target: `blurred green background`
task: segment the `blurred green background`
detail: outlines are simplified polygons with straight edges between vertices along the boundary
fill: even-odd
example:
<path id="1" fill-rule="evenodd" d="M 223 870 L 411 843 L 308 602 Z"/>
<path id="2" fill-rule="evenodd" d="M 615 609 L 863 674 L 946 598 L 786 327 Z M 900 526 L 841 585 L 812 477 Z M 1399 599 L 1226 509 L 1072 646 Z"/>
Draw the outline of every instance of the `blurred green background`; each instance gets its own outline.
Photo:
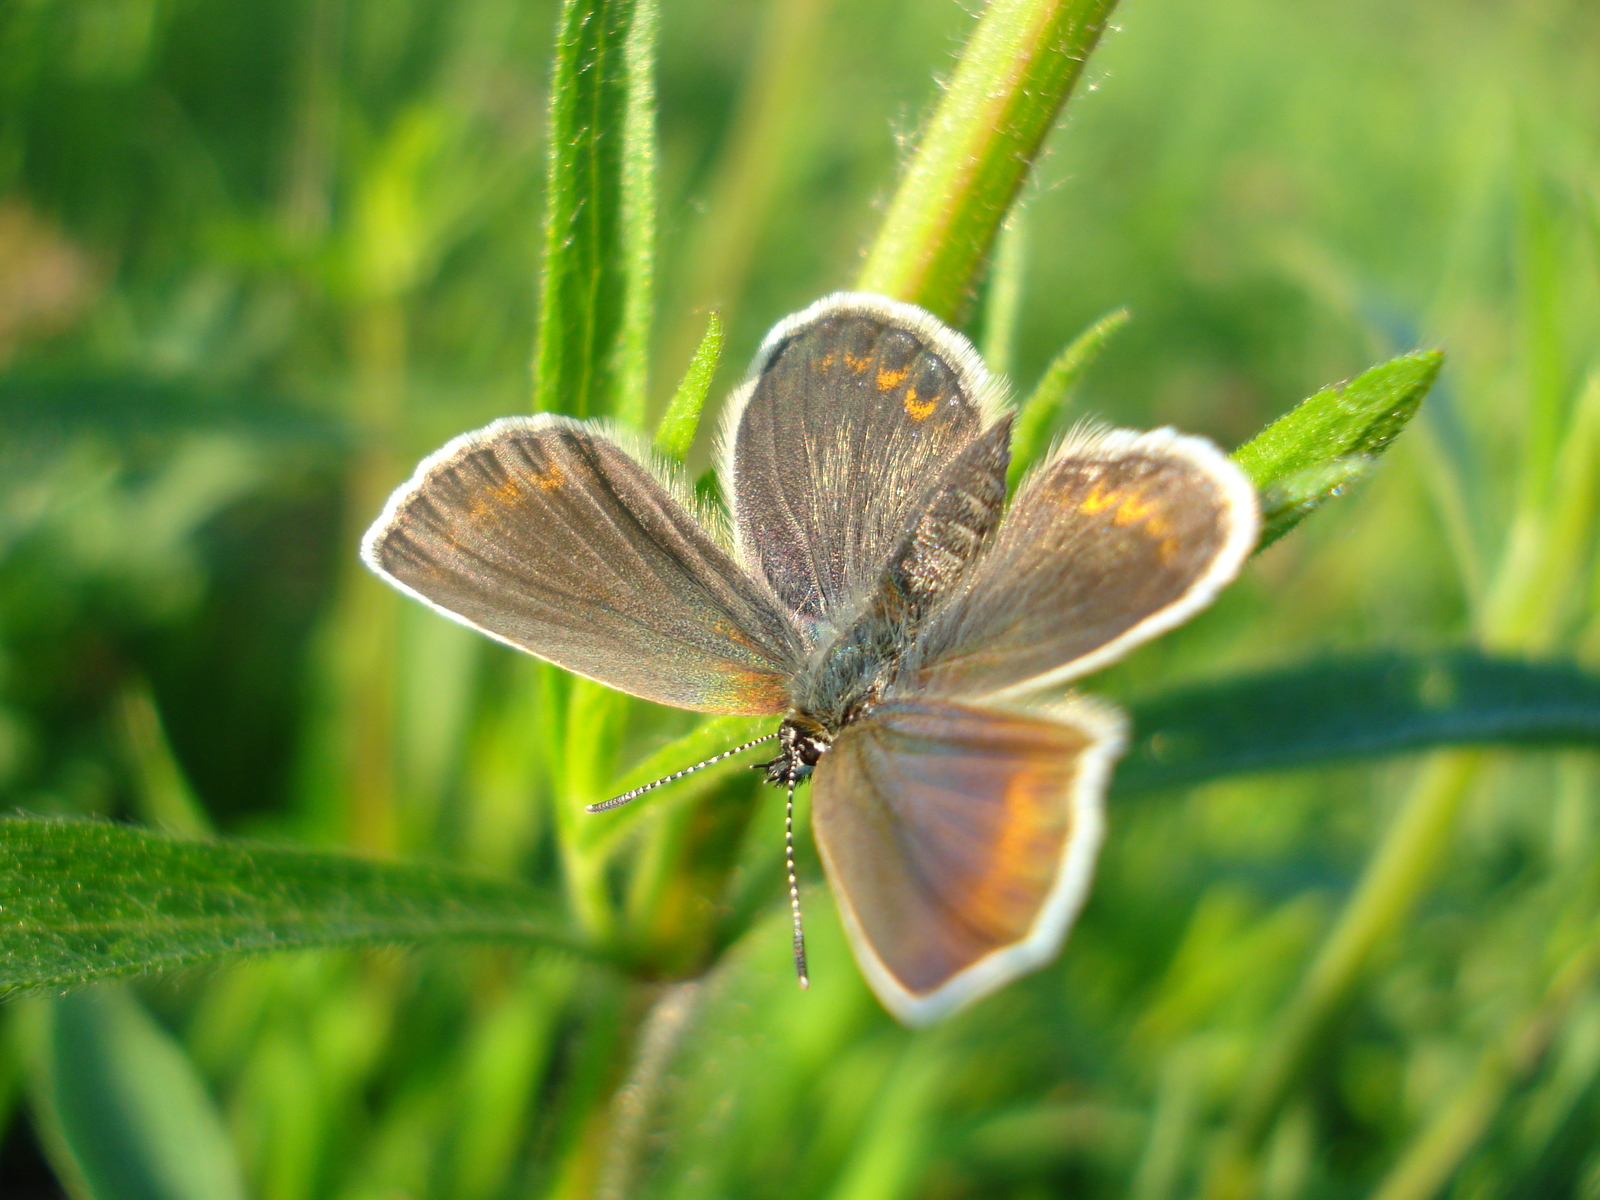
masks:
<path id="1" fill-rule="evenodd" d="M 1600 1197 L 1600 992 L 1592 985 L 1600 899 L 1600 772 L 1587 752 L 1457 752 L 1249 778 L 1115 805 L 1097 888 L 1060 961 L 934 1030 L 909 1034 L 881 1013 L 850 962 L 809 845 L 802 846 L 814 989 L 794 989 L 780 888 L 782 796 L 735 775 L 644 818 L 628 901 L 645 973 L 672 979 L 706 958 L 710 910 L 747 903 L 758 916 L 702 983 L 663 993 L 560 955 L 483 949 L 293 955 L 3 1010 L 0 1194 L 109 1196 L 73 1172 L 49 1113 L 74 1078 L 70 1050 L 121 1020 L 137 1028 L 132 1089 L 200 1078 L 249 1196 L 268 1200 L 533 1197 L 623 1193 L 666 1197 L 1179 1197 L 1214 1188 L 1231 1110 L 1392 816 L 1421 796 L 1447 798 L 1420 902 L 1376 951 L 1253 1150 L 1255 1196 Z M 552 673 L 385 591 L 355 560 L 357 536 L 416 459 L 456 433 L 529 406 L 553 4 L 543 0 L 9 0 L 0 7 L 0 804 L 36 814 L 88 814 L 416 856 L 550 880 L 560 868 L 555 826 L 692 720 L 638 704 L 599 751 Z M 1183 426 L 1233 446 L 1316 388 L 1418 344 L 1448 352 L 1442 383 L 1371 481 L 1263 555 L 1211 612 L 1089 684 L 1116 700 L 1339 651 L 1464 645 L 1600 664 L 1594 513 L 1600 451 L 1600 8 L 1584 0 L 1129 0 L 1024 196 L 1018 336 L 992 355 L 1021 389 L 1084 324 L 1122 304 L 1134 313 L 1075 397 L 1074 415 Z M 914 133 L 972 22 L 949 0 L 662 0 L 660 47 L 661 231 L 653 396 L 665 400 L 714 307 L 730 322 L 717 396 L 732 386 L 768 324 L 852 279 Z M 627 1081 L 642 1115 L 619 1144 L 612 1095 Z"/>

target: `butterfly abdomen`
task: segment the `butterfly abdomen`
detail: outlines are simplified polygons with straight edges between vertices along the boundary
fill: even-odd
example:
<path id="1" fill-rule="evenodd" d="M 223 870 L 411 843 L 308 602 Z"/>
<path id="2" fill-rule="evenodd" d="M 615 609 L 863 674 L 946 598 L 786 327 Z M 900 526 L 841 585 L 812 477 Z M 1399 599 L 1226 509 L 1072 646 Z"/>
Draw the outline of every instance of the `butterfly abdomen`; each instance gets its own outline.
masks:
<path id="1" fill-rule="evenodd" d="M 889 617 L 915 625 L 978 555 L 999 523 L 1005 501 L 1011 419 L 1007 414 L 969 444 L 929 489 L 881 574 L 875 606 Z"/>

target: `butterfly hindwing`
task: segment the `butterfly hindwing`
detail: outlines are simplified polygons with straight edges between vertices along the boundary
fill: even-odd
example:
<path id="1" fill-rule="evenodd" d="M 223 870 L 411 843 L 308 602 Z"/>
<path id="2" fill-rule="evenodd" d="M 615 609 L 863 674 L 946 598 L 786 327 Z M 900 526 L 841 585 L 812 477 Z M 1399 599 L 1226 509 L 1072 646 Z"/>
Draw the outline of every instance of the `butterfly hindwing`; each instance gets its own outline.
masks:
<path id="1" fill-rule="evenodd" d="M 362 549 L 369 564 L 392 582 L 459 621 L 583 676 L 647 699 L 704 712 L 779 713 L 800 650 L 796 632 L 765 588 L 748 576 L 658 478 L 593 426 L 558 416 L 503 420 L 452 442 L 422 464 L 370 530 Z"/>
<path id="2" fill-rule="evenodd" d="M 926 1023 L 1052 958 L 1085 894 L 1101 834 L 1101 803 L 1108 773 L 1123 744 L 1123 720 L 1108 707 L 1075 697 L 1041 709 L 1013 711 L 936 699 L 889 700 L 841 733 L 814 773 L 813 823 L 816 840 L 858 960 L 884 1005 L 909 1024 Z"/>
<path id="3" fill-rule="evenodd" d="M 808 627 L 840 616 L 872 586 L 915 506 L 949 461 L 996 417 L 986 372 L 969 343 L 920 310 L 879 297 L 845 294 L 829 298 L 776 326 L 758 355 L 753 380 L 734 398 L 725 440 L 724 484 L 732 498 L 739 545 L 747 562 L 770 582 L 780 601 Z"/>
<path id="4" fill-rule="evenodd" d="M 1233 579 L 1255 545 L 1260 522 L 1255 491 L 1243 472 L 1207 441 L 1162 429 L 1141 434 L 1118 430 L 1074 436 L 1024 482 L 982 557 L 923 625 L 910 659 L 915 686 L 944 694 L 975 696 L 1030 690 L 1076 678 L 1120 658 L 1126 651 L 1193 616 Z"/>

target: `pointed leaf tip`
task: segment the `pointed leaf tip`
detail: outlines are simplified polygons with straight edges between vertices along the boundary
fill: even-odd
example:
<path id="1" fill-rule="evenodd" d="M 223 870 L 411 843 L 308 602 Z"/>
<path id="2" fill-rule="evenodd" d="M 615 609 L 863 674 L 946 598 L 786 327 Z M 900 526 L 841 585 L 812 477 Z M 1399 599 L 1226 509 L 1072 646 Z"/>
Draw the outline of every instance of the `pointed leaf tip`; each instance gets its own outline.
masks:
<path id="1" fill-rule="evenodd" d="M 1441 369 L 1444 355 L 1437 351 L 1416 351 L 1373 367 L 1345 385 L 1323 389 L 1272 424 L 1235 452 L 1234 459 L 1248 473 L 1263 498 L 1263 534 L 1258 549 L 1271 544 L 1328 500 L 1340 494 L 1367 473 L 1414 416 Z"/>

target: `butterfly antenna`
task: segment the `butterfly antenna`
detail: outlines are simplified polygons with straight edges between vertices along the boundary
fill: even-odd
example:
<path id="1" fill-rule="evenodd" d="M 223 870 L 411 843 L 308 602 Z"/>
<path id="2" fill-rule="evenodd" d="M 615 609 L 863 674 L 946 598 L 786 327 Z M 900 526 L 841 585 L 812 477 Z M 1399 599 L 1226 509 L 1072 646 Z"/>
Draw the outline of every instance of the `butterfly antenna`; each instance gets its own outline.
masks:
<path id="1" fill-rule="evenodd" d="M 791 763 L 788 779 L 785 822 L 786 867 L 793 926 L 793 956 L 799 984 L 802 989 L 809 989 L 808 970 L 795 860 L 794 835 L 794 799 L 797 776 Z"/>
<path id="2" fill-rule="evenodd" d="M 776 738 L 778 734 L 774 732 L 729 749 L 691 766 L 607 800 L 586 806 L 586 812 L 599 813 L 619 807 L 656 788 L 675 781 L 729 757 Z"/>

